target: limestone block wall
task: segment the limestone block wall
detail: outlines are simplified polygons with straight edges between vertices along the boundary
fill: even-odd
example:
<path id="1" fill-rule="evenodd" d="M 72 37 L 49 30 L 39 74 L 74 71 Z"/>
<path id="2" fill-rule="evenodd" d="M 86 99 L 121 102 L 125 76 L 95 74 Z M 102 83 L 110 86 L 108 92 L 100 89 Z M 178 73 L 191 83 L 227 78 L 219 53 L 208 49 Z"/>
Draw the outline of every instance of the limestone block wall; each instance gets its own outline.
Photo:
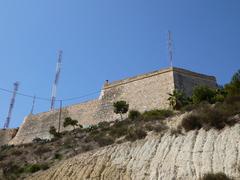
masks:
<path id="1" fill-rule="evenodd" d="M 128 102 L 130 106 L 130 109 L 135 109 L 143 112 L 150 109 L 168 108 L 168 93 L 172 92 L 174 88 L 173 72 L 171 68 L 163 70 L 131 78 L 120 81 L 114 82 L 108 85 L 105 85 L 104 89 L 104 93 L 102 97 L 102 101 L 107 105 L 119 100 L 124 100 Z"/>
<path id="2" fill-rule="evenodd" d="M 70 117 L 79 121 L 79 124 L 85 125 L 89 125 L 88 123 L 90 122 L 94 124 L 94 121 L 96 121 L 94 112 L 97 112 L 98 102 L 96 99 L 95 101 L 91 101 L 81 104 L 74 105 L 67 107 L 63 108 L 61 114 L 61 118 L 59 121 L 60 110 L 58 110 L 47 112 L 41 113 L 34 115 L 30 115 L 25 118 L 24 121 L 20 127 L 18 132 L 16 136 L 13 140 L 10 141 L 10 144 L 15 144 L 30 143 L 36 137 L 44 139 L 49 139 L 53 137 L 49 134 L 49 130 L 51 126 L 53 126 L 58 130 L 60 123 L 60 131 L 70 130 L 71 128 L 72 127 L 64 128 L 63 125 L 64 120 L 66 117 Z"/>
<path id="3" fill-rule="evenodd" d="M 213 76 L 209 76 L 202 74 L 197 73 L 182 69 L 178 68 L 174 68 L 173 70 L 174 80 L 175 89 L 178 89 L 183 91 L 188 96 L 192 95 L 193 89 L 197 86 L 203 85 L 207 86 L 211 88 L 216 88 L 217 86 L 216 78 Z"/>
<path id="4" fill-rule="evenodd" d="M 147 110 L 168 108 L 169 106 L 168 98 L 170 93 L 175 89 L 182 89 L 188 95 L 192 94 L 192 89 L 197 85 L 206 85 L 212 87 L 216 87 L 216 80 L 213 76 L 208 76 L 177 68 L 169 68 L 138 76 L 111 83 L 105 84 L 99 99 L 66 107 L 62 111 L 62 115 L 59 122 L 59 110 L 32 115 L 26 117 L 15 138 L 9 144 L 13 144 L 30 143 L 35 137 L 46 139 L 52 138 L 48 131 L 51 125 L 58 129 L 60 121 L 60 131 L 70 130 L 70 128 L 66 129 L 62 125 L 65 118 L 68 117 L 78 120 L 79 124 L 86 126 L 96 124 L 103 121 L 113 121 L 120 117 L 113 113 L 113 103 L 119 100 L 124 100 L 128 102 L 131 109 L 135 109 L 143 112 Z"/>

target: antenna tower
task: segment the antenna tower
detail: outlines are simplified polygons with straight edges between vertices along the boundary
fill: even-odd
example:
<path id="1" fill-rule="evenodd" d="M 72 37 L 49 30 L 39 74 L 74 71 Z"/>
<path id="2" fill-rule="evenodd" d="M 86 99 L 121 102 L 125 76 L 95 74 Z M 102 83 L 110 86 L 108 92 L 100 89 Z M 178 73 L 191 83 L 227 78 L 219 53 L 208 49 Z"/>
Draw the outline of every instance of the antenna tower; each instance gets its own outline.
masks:
<path id="1" fill-rule="evenodd" d="M 59 54 L 56 70 L 56 73 L 52 88 L 52 93 L 51 102 L 51 106 L 50 110 L 54 110 L 55 101 L 56 99 L 57 87 L 60 75 L 61 70 L 62 56 L 62 52 L 60 49 Z"/>
<path id="2" fill-rule="evenodd" d="M 173 43 L 172 34 L 170 30 L 168 32 L 168 51 L 169 57 L 170 67 L 173 67 Z"/>
<path id="3" fill-rule="evenodd" d="M 15 102 L 16 95 L 18 90 L 19 84 L 19 82 L 15 82 L 14 84 L 14 88 L 13 95 L 11 100 L 9 109 L 7 118 L 6 119 L 5 123 L 3 128 L 5 129 L 10 127 L 9 126 L 12 114 L 13 109 Z"/>
<path id="4" fill-rule="evenodd" d="M 34 111 L 35 104 L 36 96 L 34 96 L 33 99 L 32 106 L 30 114 L 32 115 Z"/>

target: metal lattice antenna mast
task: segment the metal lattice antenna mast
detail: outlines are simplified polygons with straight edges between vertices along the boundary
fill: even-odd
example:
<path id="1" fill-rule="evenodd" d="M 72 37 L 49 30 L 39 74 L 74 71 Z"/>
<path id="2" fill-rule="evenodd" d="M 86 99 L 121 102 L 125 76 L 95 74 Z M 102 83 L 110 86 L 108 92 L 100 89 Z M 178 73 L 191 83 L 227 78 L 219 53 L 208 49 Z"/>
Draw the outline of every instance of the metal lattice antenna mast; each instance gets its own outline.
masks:
<path id="1" fill-rule="evenodd" d="M 32 106 L 30 114 L 32 115 L 34 110 L 36 97 L 35 95 L 33 98 Z"/>
<path id="2" fill-rule="evenodd" d="M 5 129 L 9 127 L 10 122 L 12 114 L 13 109 L 15 102 L 16 95 L 18 90 L 19 84 L 19 82 L 15 82 L 14 84 L 14 88 L 13 95 L 11 100 L 9 109 L 7 118 L 6 119 L 5 123 L 3 128 Z"/>
<path id="3" fill-rule="evenodd" d="M 54 110 L 55 100 L 56 100 L 57 86 L 59 80 L 61 68 L 62 58 L 62 51 L 59 51 L 59 55 L 57 64 L 56 71 L 55 79 L 53 83 L 52 91 L 51 104 L 51 108 L 49 109 Z"/>
<path id="4" fill-rule="evenodd" d="M 170 30 L 168 32 L 168 51 L 169 57 L 170 67 L 173 67 L 173 43 L 172 34 Z"/>

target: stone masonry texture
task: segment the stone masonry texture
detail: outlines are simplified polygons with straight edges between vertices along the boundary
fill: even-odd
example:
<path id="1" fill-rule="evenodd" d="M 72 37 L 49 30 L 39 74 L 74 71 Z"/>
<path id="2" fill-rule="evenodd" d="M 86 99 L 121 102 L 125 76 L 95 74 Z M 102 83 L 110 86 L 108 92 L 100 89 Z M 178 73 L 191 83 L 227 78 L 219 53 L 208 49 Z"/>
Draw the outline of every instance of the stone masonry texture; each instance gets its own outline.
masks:
<path id="1" fill-rule="evenodd" d="M 205 85 L 214 88 L 217 86 L 215 77 L 201 74 L 178 68 L 169 68 L 157 71 L 111 83 L 105 84 L 102 91 L 100 99 L 90 101 L 83 103 L 70 106 L 63 108 L 61 120 L 59 122 L 59 110 L 52 111 L 28 116 L 26 117 L 17 134 L 10 142 L 10 144 L 15 144 L 30 143 L 35 137 L 46 139 L 52 138 L 49 132 L 50 125 L 58 128 L 60 122 L 60 131 L 72 129 L 62 127 L 64 119 L 67 117 L 78 120 L 79 124 L 86 126 L 93 125 L 103 121 L 114 121 L 120 117 L 113 112 L 113 103 L 120 100 L 126 101 L 129 105 L 130 110 L 134 109 L 143 112 L 147 110 L 158 109 L 165 109 L 169 107 L 168 99 L 169 95 L 175 88 L 184 91 L 187 95 L 191 95 L 193 88 L 199 85 Z"/>

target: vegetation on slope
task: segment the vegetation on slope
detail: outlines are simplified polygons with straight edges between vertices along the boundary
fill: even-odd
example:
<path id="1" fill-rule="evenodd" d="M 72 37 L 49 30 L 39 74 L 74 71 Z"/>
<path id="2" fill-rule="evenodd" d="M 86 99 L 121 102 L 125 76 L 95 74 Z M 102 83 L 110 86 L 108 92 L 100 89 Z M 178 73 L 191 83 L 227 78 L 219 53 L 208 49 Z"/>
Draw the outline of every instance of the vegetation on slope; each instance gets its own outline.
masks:
<path id="1" fill-rule="evenodd" d="M 51 140 L 42 139 L 38 138 L 34 139 L 32 143 L 23 145 L 13 146 L 6 145 L 1 147 L 0 152 L 0 179 L 22 179 L 32 173 L 42 170 L 45 170 L 55 164 L 60 160 L 63 160 L 74 156 L 81 153 L 116 143 L 122 143 L 128 141 L 134 141 L 138 139 L 142 139 L 146 137 L 148 131 L 161 132 L 167 129 L 163 122 L 165 118 L 175 114 L 169 110 L 151 110 L 153 111 L 148 111 L 142 114 L 135 110 L 134 116 L 129 114 L 129 118 L 122 120 L 117 120 L 113 122 L 101 122 L 97 125 L 91 126 L 87 128 L 82 128 L 82 126 L 77 124 L 76 121 L 69 117 L 65 119 L 64 126 L 74 126 L 75 130 L 68 132 L 63 132 L 61 133 L 57 132 L 55 127 L 51 127 L 49 132 L 55 137 Z"/>
<path id="2" fill-rule="evenodd" d="M 240 70 L 234 74 L 230 83 L 226 84 L 225 87 L 214 89 L 204 86 L 199 86 L 195 88 L 191 97 L 185 97 L 184 93 L 180 93 L 175 91 L 172 95 L 170 93 L 169 102 L 173 109 L 184 111 L 193 111 L 183 119 L 181 126 L 183 128 L 187 131 L 204 128 L 206 130 L 213 128 L 218 129 L 218 130 L 222 129 L 226 126 L 231 126 L 235 124 L 239 121 L 240 107 Z"/>
<path id="3" fill-rule="evenodd" d="M 208 173 L 204 175 L 203 178 L 199 179 L 202 180 L 234 180 L 223 173 L 218 173 L 214 174 L 212 173 Z"/>
<path id="4" fill-rule="evenodd" d="M 172 135 L 183 134 L 182 128 L 187 131 L 203 128 L 207 130 L 212 128 L 221 129 L 227 126 L 231 126 L 238 123 L 240 110 L 240 70 L 233 77 L 230 83 L 224 87 L 216 90 L 205 87 L 197 87 L 194 91 L 192 97 L 186 97 L 183 93 L 176 91 L 169 95 L 169 102 L 173 109 L 178 111 L 156 109 L 142 113 L 136 110 L 130 110 L 127 118 L 122 121 L 122 115 L 128 111 L 129 105 L 124 101 L 114 103 L 114 109 L 115 113 L 120 114 L 121 120 L 117 120 L 113 122 L 102 122 L 97 125 L 91 126 L 85 129 L 74 120 L 69 117 L 65 119 L 64 127 L 72 126 L 74 130 L 70 132 L 57 132 L 55 127 L 51 127 L 49 131 L 54 137 L 52 140 L 47 140 L 38 138 L 34 139 L 32 143 L 23 145 L 13 146 L 4 145 L 0 149 L 0 179 L 22 179 L 30 173 L 48 169 L 52 165 L 56 164 L 59 160 L 63 160 L 84 152 L 117 143 L 122 143 L 128 141 L 133 141 L 145 138 L 148 132 L 162 133 L 168 130 L 165 119 L 174 115 L 180 112 L 192 111 L 189 115 L 184 118 L 181 125 L 178 129 L 171 130 Z"/>

